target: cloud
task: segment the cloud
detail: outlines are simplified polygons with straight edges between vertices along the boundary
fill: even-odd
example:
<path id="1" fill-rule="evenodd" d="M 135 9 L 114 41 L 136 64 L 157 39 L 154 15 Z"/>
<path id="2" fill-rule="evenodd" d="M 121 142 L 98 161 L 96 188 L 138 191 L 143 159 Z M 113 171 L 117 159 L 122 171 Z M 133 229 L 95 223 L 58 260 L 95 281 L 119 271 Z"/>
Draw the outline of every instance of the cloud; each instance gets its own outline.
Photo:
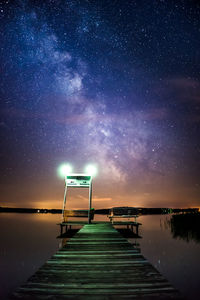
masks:
<path id="1" fill-rule="evenodd" d="M 195 105 L 195 104 L 200 102 L 200 81 L 192 78 L 180 77 L 176 77 L 178 78 L 165 79 L 162 83 L 162 84 L 157 87 L 157 92 L 162 96 L 166 97 L 170 97 L 171 99 L 175 99 L 182 102 L 190 103 Z"/>
<path id="2" fill-rule="evenodd" d="M 169 110 L 167 108 L 161 107 L 160 108 L 156 108 L 147 110 L 141 113 L 140 114 L 140 118 L 146 120 L 162 120 L 168 118 L 169 114 Z"/>
<path id="3" fill-rule="evenodd" d="M 104 197 L 106 198 L 100 197 L 95 197 L 94 196 L 93 201 L 98 201 L 96 202 L 101 201 L 103 202 L 104 201 L 112 201 L 112 198 L 110 197 Z"/>
<path id="4" fill-rule="evenodd" d="M 154 91 L 161 100 L 168 104 L 168 110 L 160 110 L 160 119 L 165 119 L 166 118 L 170 119 L 174 122 L 179 122 L 198 123 L 200 119 L 199 118 L 200 89 L 200 80 L 192 78 L 184 77 L 176 77 L 172 78 L 168 78 L 156 84 Z M 154 112 L 150 112 L 149 116 L 147 115 L 150 119 L 155 117 L 159 117 L 159 110 Z M 175 113 L 174 107 L 176 107 L 176 113 Z"/>

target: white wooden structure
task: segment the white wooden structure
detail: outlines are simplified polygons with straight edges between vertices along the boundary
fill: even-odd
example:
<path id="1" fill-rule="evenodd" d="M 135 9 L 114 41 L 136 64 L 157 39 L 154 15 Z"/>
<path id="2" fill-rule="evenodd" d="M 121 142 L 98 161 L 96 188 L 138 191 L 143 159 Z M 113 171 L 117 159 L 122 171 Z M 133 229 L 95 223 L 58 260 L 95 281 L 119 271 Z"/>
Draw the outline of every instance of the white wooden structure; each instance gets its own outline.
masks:
<path id="1" fill-rule="evenodd" d="M 63 208 L 62 215 L 64 220 L 64 215 L 66 204 L 67 196 L 67 192 L 69 188 L 88 188 L 89 190 L 89 198 L 88 217 L 88 223 L 90 223 L 91 219 L 90 213 L 91 215 L 92 201 L 92 176 L 87 174 L 81 174 L 71 173 L 73 174 L 66 175 L 65 178 L 65 186 L 64 195 Z"/>

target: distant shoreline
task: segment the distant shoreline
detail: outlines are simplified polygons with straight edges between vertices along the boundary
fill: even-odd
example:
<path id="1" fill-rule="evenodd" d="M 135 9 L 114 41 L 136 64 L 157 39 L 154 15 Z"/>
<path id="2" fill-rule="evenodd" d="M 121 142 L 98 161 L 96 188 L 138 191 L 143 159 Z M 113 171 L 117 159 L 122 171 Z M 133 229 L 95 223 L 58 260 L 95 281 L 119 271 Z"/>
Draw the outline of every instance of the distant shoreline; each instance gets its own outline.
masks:
<path id="1" fill-rule="evenodd" d="M 155 214 L 162 214 L 177 213 L 181 213 L 185 212 L 189 213 L 195 213 L 199 212 L 199 208 L 178 208 L 174 209 L 170 208 L 149 208 L 121 207 L 117 207 L 118 211 L 120 211 L 122 215 L 123 214 L 127 214 L 128 209 L 129 210 L 134 210 L 134 214 L 148 215 Z M 62 213 L 62 209 L 47 209 L 27 208 L 18 208 L 4 207 L 0 207 L 0 213 L 40 213 L 45 214 L 49 213 L 54 214 L 60 214 Z M 107 209 L 95 209 L 95 214 L 103 214 L 107 215 L 111 212 L 109 208 Z"/>
<path id="2" fill-rule="evenodd" d="M 60 209 L 45 209 L 29 208 L 18 208 L 4 207 L 0 207 L 0 213 L 3 212 L 24 213 L 47 213 L 58 214 L 62 213 L 62 210 Z"/>

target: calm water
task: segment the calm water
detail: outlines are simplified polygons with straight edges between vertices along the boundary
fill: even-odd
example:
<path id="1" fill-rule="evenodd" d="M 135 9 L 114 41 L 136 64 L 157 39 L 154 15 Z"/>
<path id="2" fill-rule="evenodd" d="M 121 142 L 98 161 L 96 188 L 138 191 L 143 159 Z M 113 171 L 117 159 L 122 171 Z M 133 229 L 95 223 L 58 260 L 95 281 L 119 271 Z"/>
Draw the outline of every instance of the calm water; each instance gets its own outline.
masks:
<path id="1" fill-rule="evenodd" d="M 55 225 L 60 221 L 60 215 L 42 214 L 14 214 L 4 213 L 0 215 L 0 299 L 7 299 L 9 294 L 14 291 L 17 287 L 23 283 L 58 249 L 62 242 L 62 240 L 56 238 L 59 233 L 59 227 Z M 167 222 L 171 216 L 156 215 L 139 217 L 139 222 L 143 223 L 140 229 L 141 239 L 129 239 L 133 242 L 139 242 L 142 254 L 177 288 L 189 299 L 199 299 L 200 291 L 200 265 L 199 260 L 200 246 L 197 242 L 191 241 L 187 242 L 180 239 L 173 239 Z M 105 220 L 105 216 L 96 216 L 97 219 Z"/>

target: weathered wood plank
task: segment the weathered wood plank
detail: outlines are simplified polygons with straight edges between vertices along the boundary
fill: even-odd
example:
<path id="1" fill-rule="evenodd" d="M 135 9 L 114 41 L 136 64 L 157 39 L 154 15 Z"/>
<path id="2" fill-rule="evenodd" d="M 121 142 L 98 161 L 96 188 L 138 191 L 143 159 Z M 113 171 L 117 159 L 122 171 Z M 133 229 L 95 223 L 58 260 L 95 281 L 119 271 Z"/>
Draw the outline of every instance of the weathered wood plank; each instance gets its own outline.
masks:
<path id="1" fill-rule="evenodd" d="M 101 277 L 101 284 L 108 284 L 108 283 L 113 285 L 113 274 L 109 274 L 109 276 L 104 275 L 104 279 L 99 273 L 97 277 L 95 273 L 95 279 L 94 276 L 94 272 L 93 274 L 89 276 L 85 274 L 84 278 L 83 279 L 83 274 L 79 275 L 77 272 L 72 278 L 71 274 L 66 275 L 62 273 L 61 274 L 57 274 L 59 282 L 65 284 L 67 281 L 68 285 L 70 283 L 77 283 L 78 280 L 81 284 L 91 283 L 96 285 L 99 284 L 99 280 Z M 121 285 L 125 282 L 132 285 L 135 284 L 147 284 L 149 283 L 153 285 L 159 283 L 165 283 L 166 285 L 166 281 L 163 276 L 161 279 L 160 276 L 151 276 L 151 278 L 149 278 L 145 276 L 142 278 L 141 277 L 142 274 L 138 274 L 134 276 L 133 275 L 130 279 L 130 275 L 123 276 L 119 278 L 115 278 L 115 283 L 117 283 Z M 42 283 L 53 285 L 55 280 L 54 275 L 55 277 L 55 273 L 48 275 L 44 273 L 41 273 L 36 276 L 32 276 L 31 279 L 31 283 L 38 283 L 38 280 Z"/>
<path id="2" fill-rule="evenodd" d="M 92 294 L 92 295 L 96 294 L 101 295 L 99 294 L 104 294 L 106 295 L 115 293 L 116 294 L 137 294 L 150 293 L 157 292 L 161 293 L 166 292 L 173 292 L 175 291 L 173 287 L 159 287 L 157 286 L 149 288 L 145 288 L 145 287 L 141 288 L 137 288 L 137 287 L 133 288 L 124 286 L 124 288 L 118 288 L 114 286 L 112 287 L 114 288 L 101 288 L 97 287 L 90 289 L 83 286 L 81 289 L 75 288 L 77 287 L 71 288 L 66 288 L 63 287 L 59 289 L 55 288 L 56 289 L 45 287 L 47 288 L 29 288 L 21 287 L 20 293 L 31 293 L 32 295 L 36 294 L 65 295 L 66 295 L 66 297 L 70 294 L 74 295 L 75 293 L 76 295 L 83 294 Z"/>
<path id="3" fill-rule="evenodd" d="M 129 253 L 140 253 L 140 249 L 135 249 L 127 250 L 123 252 L 120 250 L 88 250 L 80 251 L 78 248 L 76 251 L 66 250 L 64 247 L 57 252 L 55 253 L 66 253 L 70 255 L 70 254 L 75 255 L 80 255 L 84 254 L 87 255 L 92 254 L 97 255 L 95 254 L 101 255 L 108 254 L 112 254 Z"/>
<path id="4" fill-rule="evenodd" d="M 79 258 L 84 259 L 82 258 L 89 259 L 94 259 L 99 258 L 110 259 L 114 258 L 119 259 L 123 257 L 123 258 L 125 257 L 131 259 L 137 257 L 141 257 L 139 253 L 119 253 L 117 254 L 100 254 L 102 255 L 97 254 L 91 255 L 93 254 L 79 254 Z M 54 257 L 51 258 L 59 258 L 57 259 L 64 258 L 70 258 L 70 259 L 78 257 L 74 254 L 66 254 L 58 253 L 52 256 Z"/>

